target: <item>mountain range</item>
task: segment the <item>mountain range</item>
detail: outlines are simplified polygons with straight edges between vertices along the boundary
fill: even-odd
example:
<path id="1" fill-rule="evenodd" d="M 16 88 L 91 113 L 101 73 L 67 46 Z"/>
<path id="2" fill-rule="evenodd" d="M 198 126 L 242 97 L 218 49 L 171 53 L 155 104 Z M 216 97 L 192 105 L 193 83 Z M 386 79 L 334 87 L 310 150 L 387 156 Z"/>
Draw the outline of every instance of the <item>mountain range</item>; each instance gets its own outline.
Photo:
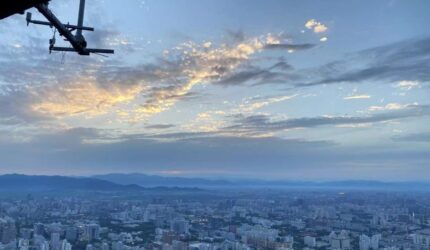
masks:
<path id="1" fill-rule="evenodd" d="M 258 187 L 265 188 L 270 188 L 325 189 L 355 189 L 364 190 L 368 189 L 377 190 L 430 190 L 430 182 L 415 182 L 411 181 L 407 182 L 386 182 L 380 181 L 358 180 L 330 181 L 283 181 L 251 180 L 215 180 L 199 178 L 171 177 L 160 176 L 135 173 L 129 174 L 114 173 L 110 174 L 91 176 L 94 178 L 104 180 L 123 185 L 129 185 L 133 184 L 145 187 L 155 187 L 159 186 L 170 187 L 188 187 L 211 188 L 254 188 Z"/>
<path id="2" fill-rule="evenodd" d="M 133 191 L 142 190 L 143 187 L 136 185 L 123 185 L 104 180 L 92 178 L 78 177 L 54 176 L 35 176 L 14 174 L 0 175 L 0 191 L 10 190 L 17 191 L 67 191 L 80 190 L 87 191 L 85 190 L 98 191 Z"/>
<path id="3" fill-rule="evenodd" d="M 155 175 L 150 175 L 135 173 L 129 174 L 114 173 L 110 174 L 90 176 L 93 178 L 108 181 L 119 184 L 125 185 L 129 185 L 134 184 L 146 187 L 157 187 L 161 186 L 168 187 L 208 187 L 231 186 L 235 184 L 231 181 L 223 180 L 214 180 L 199 178 L 172 177 L 159 176 Z"/>
<path id="4" fill-rule="evenodd" d="M 340 190 L 386 190 L 407 191 L 411 190 L 418 191 L 430 191 L 430 182 L 388 182 L 357 180 L 343 181 L 318 182 L 306 181 L 276 181 L 254 180 L 214 180 L 199 178 L 169 177 L 141 174 L 115 174 L 97 175 L 89 177 L 46 176 L 22 175 L 16 174 L 0 175 L 0 192 L 19 191 L 116 191 L 123 191 L 128 192 L 148 190 L 154 190 L 163 191 L 176 189 L 190 191 L 192 192 L 204 189 L 217 189 L 221 188 L 236 189 L 268 188 L 287 189 Z"/>

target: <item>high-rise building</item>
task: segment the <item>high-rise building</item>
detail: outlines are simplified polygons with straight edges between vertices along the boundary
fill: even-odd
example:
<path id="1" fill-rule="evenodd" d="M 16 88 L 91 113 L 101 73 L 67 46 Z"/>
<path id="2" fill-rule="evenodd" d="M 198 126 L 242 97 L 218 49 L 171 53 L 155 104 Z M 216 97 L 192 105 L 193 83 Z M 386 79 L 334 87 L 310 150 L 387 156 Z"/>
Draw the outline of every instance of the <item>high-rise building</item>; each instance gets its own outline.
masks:
<path id="1" fill-rule="evenodd" d="M 49 243 L 43 236 L 35 234 L 33 237 L 33 244 L 35 249 L 40 250 L 49 250 Z"/>
<path id="2" fill-rule="evenodd" d="M 377 235 L 373 235 L 371 238 L 371 244 L 370 244 L 372 249 L 375 250 L 379 249 L 379 243 L 382 237 L 381 234 L 375 234 Z"/>
<path id="3" fill-rule="evenodd" d="M 344 250 L 349 249 L 351 248 L 349 234 L 346 230 L 342 230 L 341 232 L 337 234 L 336 232 L 331 232 L 329 236 L 331 247 L 333 250 L 340 249 Z"/>
<path id="4" fill-rule="evenodd" d="M 187 221 L 183 219 L 176 219 L 172 221 L 171 222 L 170 228 L 172 232 L 173 231 L 178 234 L 188 234 L 189 232 L 189 226 L 188 221 Z"/>
<path id="5" fill-rule="evenodd" d="M 92 241 L 100 238 L 100 226 L 96 224 L 88 224 L 90 225 L 86 225 L 85 230 L 85 238 L 90 242 Z"/>
<path id="6" fill-rule="evenodd" d="M 381 234 L 377 234 L 372 236 L 373 237 L 367 237 L 369 236 L 362 234 L 359 238 L 359 246 L 360 250 L 367 250 L 371 249 L 375 250 L 379 249 L 379 242 L 381 239 Z"/>
<path id="7" fill-rule="evenodd" d="M 72 246 L 67 240 L 63 240 L 61 246 L 61 250 L 72 250 Z"/>
<path id="8" fill-rule="evenodd" d="M 370 248 L 371 242 L 370 238 L 366 235 L 362 234 L 364 235 L 360 235 L 359 240 L 359 249 L 362 250 L 369 250 Z"/>
<path id="9" fill-rule="evenodd" d="M 51 234 L 51 240 L 50 245 L 52 250 L 60 250 L 61 248 L 60 234 L 56 232 Z"/>
<path id="10" fill-rule="evenodd" d="M 426 229 L 418 231 L 416 233 L 412 235 L 413 242 L 416 247 L 419 248 L 426 249 L 430 249 L 430 229 Z"/>
<path id="11" fill-rule="evenodd" d="M 71 227 L 67 227 L 65 235 L 65 238 L 70 242 L 75 242 L 78 238 L 78 228 L 74 226 L 69 226 Z"/>
<path id="12" fill-rule="evenodd" d="M 15 222 L 12 218 L 8 217 L 4 217 L 6 218 L 0 218 L 0 231 L 1 243 L 6 244 L 8 244 L 15 240 L 17 235 L 17 231 L 15 226 Z"/>

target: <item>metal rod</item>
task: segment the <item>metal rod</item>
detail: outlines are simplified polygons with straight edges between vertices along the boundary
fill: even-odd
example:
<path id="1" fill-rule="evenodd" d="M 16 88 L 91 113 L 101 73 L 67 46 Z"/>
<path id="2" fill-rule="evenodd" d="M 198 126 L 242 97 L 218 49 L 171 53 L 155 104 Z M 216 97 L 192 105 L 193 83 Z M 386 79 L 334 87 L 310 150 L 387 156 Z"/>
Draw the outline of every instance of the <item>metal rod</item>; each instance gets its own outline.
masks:
<path id="1" fill-rule="evenodd" d="M 106 49 L 98 49 L 86 48 L 88 49 L 84 49 L 82 55 L 88 55 L 91 53 L 109 54 L 114 54 L 114 50 Z M 52 51 L 71 52 L 79 52 L 74 49 L 75 48 L 63 47 L 52 47 L 51 50 Z"/>
<path id="2" fill-rule="evenodd" d="M 62 24 L 67 28 L 77 30 L 83 30 L 90 31 L 94 31 L 94 28 L 92 27 L 87 27 L 85 26 L 81 27 L 74 25 L 66 24 Z M 34 20 L 30 20 L 29 23 L 40 25 L 50 26 L 52 27 L 53 25 L 49 22 Z"/>
<path id="3" fill-rule="evenodd" d="M 85 4 L 85 0 L 80 0 L 79 10 L 78 21 L 77 26 L 82 28 L 84 20 Z M 76 36 L 79 37 L 83 36 L 82 35 L 82 30 L 78 29 L 76 32 Z"/>
<path id="4" fill-rule="evenodd" d="M 108 49 L 99 49 L 87 48 L 84 50 L 90 53 L 94 53 L 107 54 L 114 54 L 114 50 Z"/>

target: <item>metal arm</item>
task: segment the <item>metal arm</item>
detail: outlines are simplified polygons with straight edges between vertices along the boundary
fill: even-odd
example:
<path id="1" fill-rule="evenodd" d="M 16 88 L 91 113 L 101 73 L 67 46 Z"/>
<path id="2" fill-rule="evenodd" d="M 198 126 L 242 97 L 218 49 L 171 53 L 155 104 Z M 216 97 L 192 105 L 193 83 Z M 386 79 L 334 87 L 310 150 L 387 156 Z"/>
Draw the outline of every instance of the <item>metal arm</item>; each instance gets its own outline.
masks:
<path id="1" fill-rule="evenodd" d="M 41 14 L 45 16 L 45 17 L 51 24 L 57 28 L 58 32 L 68 40 L 72 46 L 79 54 L 84 55 L 90 55 L 88 54 L 90 53 L 85 51 L 86 46 L 86 42 L 82 43 L 76 39 L 74 35 L 69 31 L 65 25 L 61 23 L 61 22 L 49 9 L 47 5 L 48 4 L 40 4 L 36 5 L 36 7 Z"/>
<path id="2" fill-rule="evenodd" d="M 50 51 L 76 52 L 81 55 L 90 55 L 90 53 L 94 53 L 113 54 L 115 50 L 105 49 L 101 49 L 87 48 L 87 43 L 82 33 L 83 30 L 93 31 L 94 29 L 90 27 L 83 26 L 85 7 L 85 0 L 80 0 L 79 14 L 78 19 L 78 24 L 76 25 L 63 24 L 50 10 L 48 7 L 48 3 L 41 3 L 34 5 L 38 10 L 49 22 L 31 20 L 31 13 L 27 13 L 27 24 L 32 23 L 37 24 L 44 25 L 56 28 L 61 36 L 65 37 L 66 40 L 71 44 L 73 48 L 59 47 L 54 47 L 55 39 L 50 39 Z M 76 30 L 76 35 L 71 34 L 73 30 Z"/>
<path id="3" fill-rule="evenodd" d="M 30 23 L 38 25 L 43 25 L 53 27 L 53 25 L 49 22 L 44 21 L 32 20 L 32 14 L 31 12 L 27 12 L 26 20 L 28 26 Z M 94 31 L 94 28 L 92 27 L 82 26 L 66 24 L 63 24 L 64 26 L 72 31 L 75 30 L 79 30 Z"/>

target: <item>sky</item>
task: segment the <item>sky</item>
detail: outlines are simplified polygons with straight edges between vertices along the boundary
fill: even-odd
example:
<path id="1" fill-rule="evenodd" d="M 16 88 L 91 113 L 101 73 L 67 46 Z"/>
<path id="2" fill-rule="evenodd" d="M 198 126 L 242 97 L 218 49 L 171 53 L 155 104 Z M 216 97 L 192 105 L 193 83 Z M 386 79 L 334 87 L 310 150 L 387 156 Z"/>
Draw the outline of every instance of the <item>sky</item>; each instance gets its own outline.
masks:
<path id="1" fill-rule="evenodd" d="M 95 27 L 95 32 L 83 32 L 90 47 L 115 49 L 115 55 L 85 57 L 57 52 L 48 54 L 48 42 L 54 31 L 44 26 L 26 25 L 25 16 L 19 14 L 0 22 L 0 174 L 13 173 L 55 175 L 87 175 L 109 173 L 141 173 L 172 176 L 237 179 L 296 180 L 337 180 L 430 181 L 430 6 L 428 0 L 339 0 L 327 1 L 293 0 L 93 0 L 87 2 L 85 25 Z M 52 0 L 49 8 L 64 22 L 76 23 L 78 0 Z M 34 19 L 44 20 L 37 10 L 31 9 Z M 57 36 L 57 45 L 70 46 Z"/>

